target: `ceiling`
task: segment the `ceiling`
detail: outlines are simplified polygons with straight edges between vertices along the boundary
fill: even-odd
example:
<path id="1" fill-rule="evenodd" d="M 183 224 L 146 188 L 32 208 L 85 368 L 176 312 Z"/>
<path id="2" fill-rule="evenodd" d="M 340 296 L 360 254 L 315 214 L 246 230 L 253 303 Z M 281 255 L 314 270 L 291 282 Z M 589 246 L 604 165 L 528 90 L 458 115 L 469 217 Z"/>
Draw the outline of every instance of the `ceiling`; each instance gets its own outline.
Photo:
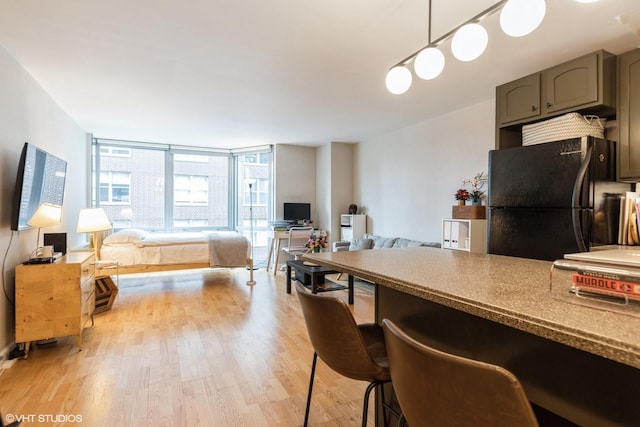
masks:
<path id="1" fill-rule="evenodd" d="M 428 0 L 325 0 L 318 2 L 295 0 L 55 0 L 7 0 L 0 2 L 0 42 L 82 128 L 96 137 L 197 146 L 231 148 L 280 143 L 319 145 L 332 141 L 356 142 L 492 98 L 497 85 L 602 48 L 616 54 L 640 46 L 640 0 L 605 0 L 585 5 L 572 0 L 547 0 L 547 15 L 536 32 L 521 38 L 509 38 L 499 30 L 498 13 L 485 19 L 490 46 L 478 60 L 468 63 L 459 62 L 450 54 L 450 40 L 442 45 L 447 61 L 443 74 L 431 82 L 416 79 L 407 93 L 393 96 L 384 88 L 386 70 L 428 43 Z M 432 1 L 432 41 L 492 5 L 496 0 Z"/>

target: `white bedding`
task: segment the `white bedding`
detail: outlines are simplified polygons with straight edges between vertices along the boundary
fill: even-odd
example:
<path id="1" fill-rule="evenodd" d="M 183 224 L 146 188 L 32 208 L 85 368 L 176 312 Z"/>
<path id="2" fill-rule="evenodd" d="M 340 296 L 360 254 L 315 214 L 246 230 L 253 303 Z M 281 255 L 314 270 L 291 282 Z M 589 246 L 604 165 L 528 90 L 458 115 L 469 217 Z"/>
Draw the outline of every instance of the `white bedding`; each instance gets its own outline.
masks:
<path id="1" fill-rule="evenodd" d="M 200 263 L 209 265 L 213 267 L 246 267 L 249 250 L 248 240 L 236 232 L 191 232 L 166 234 L 162 233 L 138 233 L 134 239 L 131 233 L 125 229 L 106 238 L 100 249 L 100 259 L 105 260 L 116 260 L 123 266 Z M 130 238 L 122 238 L 126 235 Z"/>

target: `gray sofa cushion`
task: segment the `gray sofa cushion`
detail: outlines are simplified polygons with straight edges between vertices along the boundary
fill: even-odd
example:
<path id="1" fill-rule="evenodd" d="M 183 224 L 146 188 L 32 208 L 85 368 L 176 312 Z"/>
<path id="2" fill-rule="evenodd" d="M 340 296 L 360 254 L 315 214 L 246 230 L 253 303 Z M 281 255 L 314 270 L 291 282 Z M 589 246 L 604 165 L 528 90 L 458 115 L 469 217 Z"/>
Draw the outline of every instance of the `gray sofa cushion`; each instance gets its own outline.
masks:
<path id="1" fill-rule="evenodd" d="M 370 234 L 366 233 L 363 238 L 368 238 L 373 240 L 374 244 L 373 245 L 373 249 L 392 248 L 394 245 L 397 239 L 396 237 L 392 238 L 388 238 Z"/>
<path id="2" fill-rule="evenodd" d="M 372 249 L 373 247 L 374 242 L 372 239 L 366 238 L 355 238 L 350 242 L 349 247 L 349 251 L 357 250 Z"/>
<path id="3" fill-rule="evenodd" d="M 423 242 L 408 239 L 402 238 L 398 238 L 396 242 L 395 243 L 394 247 L 401 248 L 414 247 L 418 247 L 423 246 Z"/>

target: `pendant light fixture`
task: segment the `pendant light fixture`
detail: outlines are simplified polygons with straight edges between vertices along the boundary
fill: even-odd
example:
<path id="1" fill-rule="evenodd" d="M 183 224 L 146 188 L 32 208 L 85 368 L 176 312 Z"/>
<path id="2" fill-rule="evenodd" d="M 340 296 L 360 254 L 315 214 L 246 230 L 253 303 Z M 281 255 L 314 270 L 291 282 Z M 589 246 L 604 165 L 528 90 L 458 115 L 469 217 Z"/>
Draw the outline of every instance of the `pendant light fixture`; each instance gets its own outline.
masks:
<path id="1" fill-rule="evenodd" d="M 428 7 L 428 46 L 418 54 L 414 61 L 414 70 L 417 76 L 421 78 L 421 79 L 430 80 L 440 75 L 445 65 L 445 58 L 443 53 L 436 47 L 431 46 L 431 32 L 432 24 L 431 19 L 432 15 L 431 4 L 431 0 L 429 0 Z"/>
<path id="2" fill-rule="evenodd" d="M 541 24 L 546 12 L 546 5 L 545 0 L 501 0 L 472 18 L 432 42 L 431 37 L 431 19 L 432 13 L 431 0 L 428 2 L 428 45 L 404 59 L 392 67 L 388 72 L 386 78 L 386 87 L 392 94 L 401 94 L 407 91 L 412 83 L 412 74 L 407 65 L 413 60 L 415 74 L 422 79 L 428 80 L 433 79 L 442 73 L 445 65 L 445 57 L 439 47 L 442 43 L 451 38 L 451 47 L 452 53 L 458 60 L 467 62 L 478 58 L 485 50 L 488 44 L 488 34 L 486 30 L 480 23 L 485 18 L 501 9 L 500 26 L 507 35 L 514 37 L 521 37 L 531 33 Z M 598 0 L 576 0 L 582 2 L 590 2 Z"/>
<path id="3" fill-rule="evenodd" d="M 502 9 L 500 16 L 500 25 L 503 31 L 508 35 L 512 37 L 520 37 L 531 33 L 541 24 L 546 12 L 546 5 L 544 0 L 509 0 Z"/>
<path id="4" fill-rule="evenodd" d="M 389 91 L 393 94 L 402 94 L 406 92 L 410 87 L 412 82 L 412 76 L 410 71 L 406 67 L 402 66 L 396 66 L 390 70 L 387 74 L 386 79 L 386 86 Z"/>
<path id="5" fill-rule="evenodd" d="M 488 35 L 486 30 L 479 23 L 470 23 L 463 26 L 455 32 L 451 44 L 451 50 L 453 54 L 458 60 L 468 62 L 476 59 L 483 53 L 487 46 L 488 42 Z"/>

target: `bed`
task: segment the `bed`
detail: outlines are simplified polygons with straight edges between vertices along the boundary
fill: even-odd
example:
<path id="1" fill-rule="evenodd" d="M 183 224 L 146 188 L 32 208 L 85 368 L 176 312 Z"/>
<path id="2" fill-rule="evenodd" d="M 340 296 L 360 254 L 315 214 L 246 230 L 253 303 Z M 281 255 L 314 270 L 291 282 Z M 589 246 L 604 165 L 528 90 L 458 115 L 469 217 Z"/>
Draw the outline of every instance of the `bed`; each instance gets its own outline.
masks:
<path id="1" fill-rule="evenodd" d="M 128 228 L 110 234 L 103 239 L 95 239 L 96 251 L 100 260 L 96 268 L 96 275 L 113 275 L 113 262 L 117 262 L 119 274 L 166 271 L 211 267 L 216 268 L 242 268 L 249 267 L 250 277 L 248 284 L 253 284 L 253 269 L 249 241 L 243 236 L 234 232 L 211 232 L 151 233 L 140 229 Z"/>

